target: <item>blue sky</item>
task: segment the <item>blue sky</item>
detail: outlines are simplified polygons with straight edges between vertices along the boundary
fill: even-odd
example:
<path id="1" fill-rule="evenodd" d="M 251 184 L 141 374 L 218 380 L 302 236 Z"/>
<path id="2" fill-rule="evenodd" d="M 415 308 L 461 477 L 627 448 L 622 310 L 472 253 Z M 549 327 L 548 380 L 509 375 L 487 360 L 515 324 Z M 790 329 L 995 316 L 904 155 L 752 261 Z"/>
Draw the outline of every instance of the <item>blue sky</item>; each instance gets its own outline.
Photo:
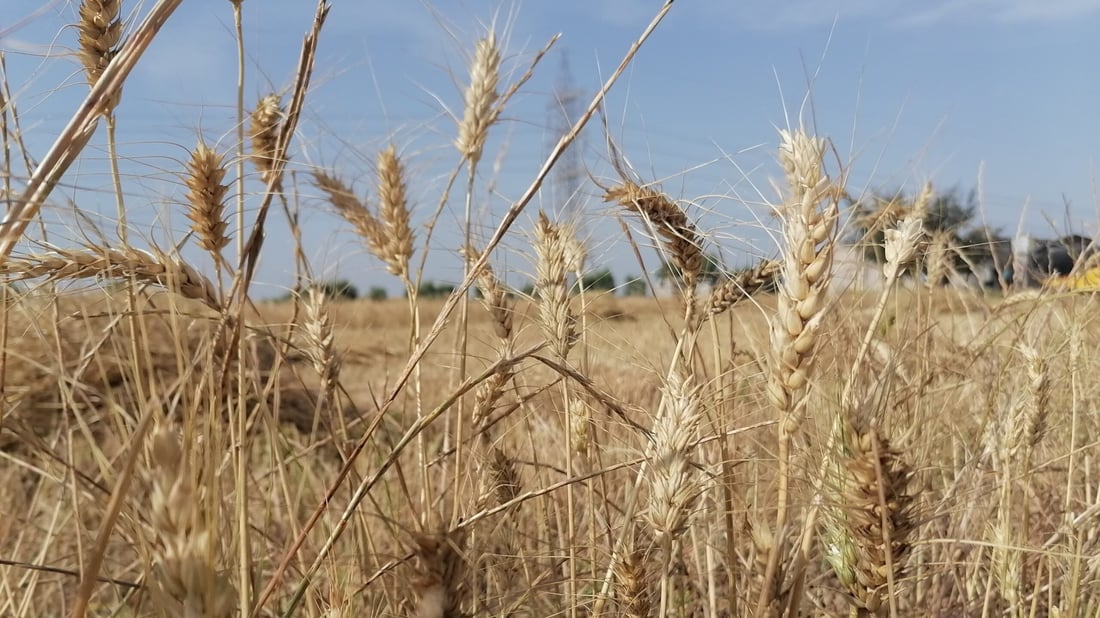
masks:
<path id="1" fill-rule="evenodd" d="M 913 191 L 929 178 L 939 187 L 979 188 L 988 222 L 1012 233 L 1019 223 L 1039 234 L 1052 235 L 1051 225 L 1093 235 L 1100 206 L 1100 71 L 1100 0 L 970 0 L 911 2 L 900 0 L 679 1 L 607 101 L 612 136 L 644 179 L 661 179 L 664 190 L 686 201 L 732 267 L 776 250 L 765 228 L 773 224 L 760 201 L 776 197 L 767 180 L 780 176 L 772 158 L 779 128 L 802 121 L 833 141 L 851 175 L 850 187 Z M 460 114 L 468 51 L 489 22 L 506 31 L 506 67 L 521 72 L 535 51 L 558 31 L 563 37 L 494 130 L 479 183 L 478 231 L 483 235 L 530 181 L 549 149 L 554 129 L 548 110 L 566 56 L 574 85 L 590 96 L 661 5 L 659 1 L 443 2 L 336 0 L 320 44 L 314 85 L 293 152 L 294 170 L 321 163 L 369 190 L 374 152 L 392 139 L 409 162 L 411 196 L 422 217 L 435 208 L 444 176 L 456 160 L 452 112 Z M 125 87 L 118 132 L 134 233 L 165 245 L 186 231 L 179 171 L 198 134 L 229 149 L 234 133 L 235 51 L 229 2 L 184 2 L 160 34 Z M 60 1 L 36 13 L 36 2 L 19 2 L 28 18 L 0 28 L 0 45 L 7 53 L 8 73 L 31 154 L 40 158 L 87 90 L 74 58 L 76 2 Z M 307 0 L 244 0 L 249 104 L 271 89 L 286 90 L 315 5 Z M 308 252 L 321 276 L 350 278 L 361 287 L 396 285 L 351 233 L 313 195 L 302 175 L 304 229 Z M 104 213 L 98 223 L 111 236 L 113 207 L 102 130 L 57 193 L 49 217 L 69 227 L 54 238 L 77 239 L 69 200 L 85 211 Z M 593 266 L 609 266 L 620 275 L 640 272 L 608 208 L 586 184 L 585 231 L 591 238 Z M 275 220 L 260 273 L 261 295 L 273 295 L 293 282 L 286 226 Z M 457 202 L 444 215 L 428 278 L 455 280 L 462 266 L 453 255 L 461 209 Z M 609 176 L 602 133 L 595 123 L 582 140 L 583 163 L 597 177 Z M 527 239 L 516 234 L 501 255 L 510 269 L 529 271 Z M 526 229 L 537 207 L 555 208 L 545 194 L 519 223 Z M 141 16 L 145 8 L 126 2 L 125 9 Z"/>

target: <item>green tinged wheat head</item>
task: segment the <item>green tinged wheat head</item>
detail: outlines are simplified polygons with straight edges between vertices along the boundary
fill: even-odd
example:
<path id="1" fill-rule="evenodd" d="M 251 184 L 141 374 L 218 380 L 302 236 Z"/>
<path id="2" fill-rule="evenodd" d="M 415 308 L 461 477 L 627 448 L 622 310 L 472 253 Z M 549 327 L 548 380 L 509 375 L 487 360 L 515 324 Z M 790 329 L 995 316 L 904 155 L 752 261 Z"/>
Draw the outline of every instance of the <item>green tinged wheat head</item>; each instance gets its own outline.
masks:
<path id="1" fill-rule="evenodd" d="M 880 434 L 875 425 L 862 430 L 848 427 L 839 448 L 838 459 L 828 490 L 824 537 L 825 557 L 850 595 L 851 604 L 863 615 L 885 615 L 889 604 L 886 596 L 903 577 L 910 548 L 910 538 L 915 528 L 914 497 L 909 491 L 913 472 L 902 454 L 894 449 Z"/>

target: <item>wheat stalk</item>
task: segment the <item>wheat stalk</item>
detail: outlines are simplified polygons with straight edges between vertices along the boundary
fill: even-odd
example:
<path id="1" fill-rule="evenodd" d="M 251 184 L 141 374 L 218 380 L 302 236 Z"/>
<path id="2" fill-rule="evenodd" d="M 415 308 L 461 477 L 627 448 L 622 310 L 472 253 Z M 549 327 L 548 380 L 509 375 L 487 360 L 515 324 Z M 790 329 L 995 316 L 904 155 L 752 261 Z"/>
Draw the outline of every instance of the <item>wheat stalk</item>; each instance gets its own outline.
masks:
<path id="1" fill-rule="evenodd" d="M 200 141 L 192 152 L 187 167 L 187 176 L 185 183 L 188 190 L 187 199 L 190 205 L 188 216 L 192 224 L 191 228 L 198 237 L 200 246 L 211 254 L 217 263 L 221 261 L 221 250 L 231 241 L 226 234 L 227 223 L 224 219 L 225 198 L 229 187 L 223 182 L 227 170 L 223 164 L 223 156 Z"/>
<path id="2" fill-rule="evenodd" d="M 843 189 L 834 186 L 823 170 L 825 141 L 799 130 L 790 131 L 782 130 L 779 159 L 786 175 L 789 196 L 777 210 L 783 225 L 784 252 L 780 272 L 783 283 L 779 289 L 776 313 L 771 322 L 771 344 L 772 360 L 769 370 L 767 394 L 779 417 L 778 453 L 778 491 L 775 533 L 777 539 L 770 551 L 763 584 L 758 598 L 757 613 L 761 615 L 773 600 L 772 595 L 782 579 L 779 569 L 789 508 L 791 442 L 802 423 L 805 405 L 805 390 L 809 380 L 809 371 L 830 278 L 839 197 Z"/>

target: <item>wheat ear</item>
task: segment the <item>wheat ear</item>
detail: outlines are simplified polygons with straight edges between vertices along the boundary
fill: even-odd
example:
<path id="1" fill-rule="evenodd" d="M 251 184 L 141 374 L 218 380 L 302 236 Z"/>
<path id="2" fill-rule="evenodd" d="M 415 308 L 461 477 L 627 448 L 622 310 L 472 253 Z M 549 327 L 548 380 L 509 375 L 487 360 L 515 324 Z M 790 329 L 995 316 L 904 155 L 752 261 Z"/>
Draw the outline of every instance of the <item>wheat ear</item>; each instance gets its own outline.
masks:
<path id="1" fill-rule="evenodd" d="M 200 301 L 216 311 L 222 310 L 215 285 L 180 259 L 158 251 L 150 252 L 128 247 L 116 249 L 107 247 L 94 247 L 89 249 L 75 250 L 54 248 L 52 252 L 9 259 L 0 264 L 0 274 L 8 275 L 12 280 L 22 280 L 43 277 L 53 280 L 62 280 L 96 278 L 108 278 L 123 279 L 132 275 L 140 281 L 164 287 L 185 297 Z"/>
<path id="2" fill-rule="evenodd" d="M 306 354 L 321 380 L 321 391 L 325 401 L 331 405 L 336 391 L 341 365 L 336 349 L 333 322 L 325 294 L 316 287 L 310 287 L 304 307 L 304 322 L 302 330 Z"/>
<path id="3" fill-rule="evenodd" d="M 727 279 L 714 288 L 704 307 L 702 314 L 705 318 L 714 317 L 750 298 L 757 293 L 774 285 L 781 266 L 780 262 L 773 260 L 765 260 L 752 267 L 739 272 Z"/>
<path id="4" fill-rule="evenodd" d="M 653 448 L 648 471 L 649 503 L 642 516 L 652 532 L 656 543 L 662 552 L 662 567 L 660 585 L 660 615 L 666 615 L 672 595 L 672 567 L 678 539 L 688 528 L 694 512 L 694 506 L 702 492 L 702 484 L 690 458 L 693 445 L 696 441 L 701 413 L 698 400 L 698 389 L 693 386 L 690 378 L 681 374 L 679 369 L 674 369 L 668 378 L 653 431 Z"/>
<path id="5" fill-rule="evenodd" d="M 482 304 L 490 314 L 494 331 L 500 343 L 499 353 L 501 358 L 506 358 L 512 355 L 514 350 L 513 329 L 513 304 L 506 289 L 496 276 L 490 264 L 486 264 L 478 273 L 477 282 Z M 487 424 L 507 385 L 514 375 L 514 367 L 508 364 L 479 385 L 475 395 L 473 418 L 474 427 L 479 428 L 483 443 L 490 443 Z M 468 264 L 473 264 L 480 256 L 480 252 L 471 245 L 461 251 Z"/>
<path id="6" fill-rule="evenodd" d="M 151 580 L 154 604 L 167 616 L 200 616 L 218 618 L 235 615 L 235 590 L 216 567 L 216 531 L 208 528 L 208 523 L 215 520 L 206 513 L 201 493 L 178 440 L 172 432 L 162 428 L 151 435 L 149 512 L 153 536 L 154 555 Z"/>
<path id="7" fill-rule="evenodd" d="M 535 247 L 537 255 L 537 282 L 536 289 L 539 299 L 540 322 L 552 349 L 560 361 L 566 359 L 576 339 L 576 318 L 572 311 L 567 284 L 566 259 L 566 240 L 561 227 L 553 223 L 540 210 L 535 232 L 536 240 Z"/>
<path id="8" fill-rule="evenodd" d="M 380 233 L 384 235 L 384 239 L 379 239 L 376 255 L 385 262 L 390 273 L 404 280 L 408 278 L 409 261 L 413 252 L 414 235 L 410 227 L 410 211 L 408 207 L 404 165 L 397 155 L 394 146 L 390 145 L 379 153 L 377 166 L 378 184 L 379 214 L 382 224 Z"/>
<path id="9" fill-rule="evenodd" d="M 648 558 L 645 551 L 636 545 L 634 548 L 626 551 L 616 560 L 613 566 L 615 581 L 615 592 L 621 616 L 625 618 L 649 618 L 652 614 L 652 596 L 647 568 L 647 562 Z"/>
<path id="10" fill-rule="evenodd" d="M 1049 407 L 1049 378 L 1045 360 L 1034 346 L 1025 343 L 1020 345 L 1019 354 L 1025 362 L 1026 396 L 1022 401 L 1017 402 L 991 423 L 985 437 L 987 452 L 991 453 L 993 465 L 999 476 L 1000 491 L 995 522 L 988 529 L 991 545 L 991 576 L 996 579 L 1000 595 L 1010 607 L 1018 607 L 1022 601 L 1023 557 L 1020 547 L 1027 547 L 1031 512 L 1027 494 L 1031 480 L 1033 450 L 1042 440 L 1046 432 Z M 1017 498 L 1017 484 L 1024 478 L 1024 499 Z"/>
<path id="11" fill-rule="evenodd" d="M 224 218 L 225 198 L 229 188 L 224 182 L 226 171 L 223 162 L 223 156 L 200 141 L 191 154 L 190 160 L 187 165 L 187 176 L 185 183 L 188 190 L 187 199 L 190 206 L 188 216 L 191 222 L 191 228 L 199 239 L 199 245 L 213 256 L 216 262 L 221 262 L 221 250 L 231 241 L 225 233 L 228 225 Z"/>
<path id="12" fill-rule="evenodd" d="M 642 216 L 653 226 L 663 243 L 669 258 L 683 282 L 686 289 L 693 294 L 696 285 L 702 272 L 703 258 L 701 238 L 694 224 L 690 222 L 684 210 L 667 195 L 648 187 L 642 187 L 631 181 L 624 179 L 622 184 L 610 188 L 605 191 L 604 200 L 618 203 L 628 211 Z"/>
<path id="13" fill-rule="evenodd" d="M 372 247 L 382 236 L 382 224 L 356 195 L 352 189 L 337 177 L 321 170 L 314 170 L 313 175 L 316 186 L 325 193 L 331 205 L 338 214 L 352 225 L 356 232 L 361 237 Z"/>
<path id="14" fill-rule="evenodd" d="M 80 6 L 78 27 L 79 57 L 89 85 L 95 85 L 112 59 L 117 54 L 123 28 L 120 16 L 121 10 L 121 0 L 83 0 Z M 120 91 L 116 91 L 104 104 L 104 109 L 109 112 L 117 106 L 121 95 Z"/>
<path id="15" fill-rule="evenodd" d="M 259 100 L 250 117 L 250 135 L 252 148 L 250 156 L 264 183 L 270 182 L 271 176 L 275 171 L 275 159 L 277 153 L 281 122 L 285 115 L 279 95 L 269 94 Z"/>
<path id="16" fill-rule="evenodd" d="M 831 506 L 826 509 L 825 528 L 826 558 L 850 594 L 851 601 L 860 615 L 885 615 L 888 608 L 891 615 L 897 615 L 896 600 L 896 583 L 902 576 L 910 547 L 908 540 L 915 527 L 913 496 L 908 492 L 913 470 L 873 425 L 861 431 L 848 428 L 840 446 L 842 453 L 828 500 Z"/>
<path id="17" fill-rule="evenodd" d="M 477 284 L 482 303 L 492 318 L 494 333 L 503 343 L 512 340 L 513 330 L 513 320 L 514 308 L 509 293 L 496 275 L 491 265 L 487 264 L 477 273 Z M 481 257 L 481 253 L 474 247 L 468 246 L 463 251 L 463 256 L 471 266 Z"/>
<path id="18" fill-rule="evenodd" d="M 757 613 L 761 615 L 773 600 L 771 596 L 781 580 L 779 560 L 784 548 L 784 538 L 789 508 L 791 441 L 801 425 L 805 403 L 804 394 L 809 378 L 809 370 L 830 277 L 835 229 L 841 189 L 833 186 L 823 169 L 825 141 L 799 130 L 789 131 L 780 131 L 779 160 L 786 174 L 788 194 L 784 202 L 777 209 L 783 225 L 784 252 L 780 272 L 782 280 L 778 295 L 778 305 L 771 324 L 771 344 L 772 358 L 767 389 L 769 398 L 778 413 L 778 493 L 775 531 L 776 541 L 770 551 L 763 585 L 758 598 Z"/>
<path id="19" fill-rule="evenodd" d="M 470 71 L 470 82 L 465 92 L 463 118 L 458 127 L 458 136 L 454 144 L 462 156 L 474 164 L 480 161 L 490 126 L 498 119 L 500 111 L 496 104 L 499 97 L 498 88 L 500 73 L 501 55 L 493 32 L 477 42 L 474 56 Z"/>
<path id="20" fill-rule="evenodd" d="M 653 532 L 655 541 L 664 548 L 687 530 L 694 504 L 703 490 L 690 458 L 701 413 L 698 402 L 698 389 L 692 385 L 691 380 L 674 371 L 667 381 L 653 432 L 653 453 L 649 470 L 650 500 L 643 517 Z"/>
<path id="21" fill-rule="evenodd" d="M 408 284 L 408 264 L 412 252 L 413 234 L 409 225 L 409 211 L 405 202 L 405 186 L 402 178 L 404 173 L 399 161 L 392 152 L 384 151 L 380 157 L 379 174 L 379 190 L 381 203 L 381 218 L 371 211 L 365 203 L 357 197 L 353 190 L 337 177 L 321 170 L 314 170 L 313 175 L 316 186 L 325 194 L 336 212 L 353 226 L 354 230 L 365 242 L 370 253 L 386 264 L 389 272 L 399 276 Z"/>

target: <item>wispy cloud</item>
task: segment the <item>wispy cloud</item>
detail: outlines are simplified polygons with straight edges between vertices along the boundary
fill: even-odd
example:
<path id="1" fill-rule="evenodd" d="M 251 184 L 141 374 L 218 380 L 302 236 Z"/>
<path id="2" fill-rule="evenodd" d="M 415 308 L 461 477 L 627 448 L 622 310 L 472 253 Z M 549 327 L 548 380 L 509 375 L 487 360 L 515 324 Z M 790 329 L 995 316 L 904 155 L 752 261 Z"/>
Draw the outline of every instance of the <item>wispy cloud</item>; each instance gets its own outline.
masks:
<path id="1" fill-rule="evenodd" d="M 1072 19 L 1088 15 L 1100 15 L 1100 0 L 1051 0 L 1045 1 L 1013 0 L 1008 2 L 998 3 L 999 11 L 998 18 L 1007 21 L 1041 20 L 1050 21 Z"/>
<path id="2" fill-rule="evenodd" d="M 756 30 L 785 30 L 824 26 L 834 21 L 849 22 L 871 19 L 899 26 L 932 26 L 949 22 L 998 22 L 1003 23 L 1026 22 L 1056 22 L 1100 14 L 1100 0 L 932 0 L 918 3 L 907 0 L 796 0 L 778 3 L 767 0 L 748 0 L 731 4 L 723 0 L 712 0 L 701 4 L 709 19 L 718 20 L 711 23 L 727 23 L 734 29 L 746 28 Z"/>
<path id="3" fill-rule="evenodd" d="M 898 22 L 908 25 L 932 25 L 952 21 L 1013 23 L 1026 22 L 1056 22 L 1100 14 L 1100 0 L 1049 0 L 1045 2 L 1034 0 L 942 0 L 928 3 L 917 9 L 905 6 L 896 6 L 891 17 Z"/>

